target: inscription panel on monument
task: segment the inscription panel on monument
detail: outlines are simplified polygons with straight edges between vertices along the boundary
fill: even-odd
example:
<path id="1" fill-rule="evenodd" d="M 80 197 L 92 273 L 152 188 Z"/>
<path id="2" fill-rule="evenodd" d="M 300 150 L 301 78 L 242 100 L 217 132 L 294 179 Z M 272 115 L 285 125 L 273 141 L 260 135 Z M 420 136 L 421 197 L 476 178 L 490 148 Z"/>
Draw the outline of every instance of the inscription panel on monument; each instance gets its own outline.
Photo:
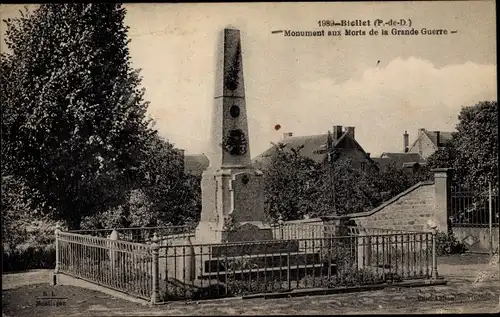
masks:
<path id="1" fill-rule="evenodd" d="M 226 242 L 234 242 L 255 241 L 268 241 L 273 239 L 273 233 L 271 229 L 260 229 L 258 226 L 251 223 L 244 223 L 237 228 L 233 230 L 226 232 Z"/>
<path id="2" fill-rule="evenodd" d="M 234 175 L 232 182 L 234 206 L 234 209 L 232 214 L 233 218 L 236 222 L 259 221 L 266 223 L 264 208 L 264 186 L 263 177 L 252 172 L 244 172 Z"/>

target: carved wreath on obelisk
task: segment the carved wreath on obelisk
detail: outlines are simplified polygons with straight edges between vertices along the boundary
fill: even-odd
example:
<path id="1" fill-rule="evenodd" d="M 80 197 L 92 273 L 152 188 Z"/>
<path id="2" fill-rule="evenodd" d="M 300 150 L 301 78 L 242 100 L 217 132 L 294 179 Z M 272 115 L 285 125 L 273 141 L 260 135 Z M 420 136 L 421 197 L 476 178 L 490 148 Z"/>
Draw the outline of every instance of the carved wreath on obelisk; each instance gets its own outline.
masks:
<path id="1" fill-rule="evenodd" d="M 238 129 L 234 130 L 230 130 L 223 143 L 223 146 L 226 151 L 232 155 L 242 155 L 247 152 L 248 144 L 246 137 L 242 130 Z"/>
<path id="2" fill-rule="evenodd" d="M 235 54 L 233 58 L 232 63 L 229 67 L 225 80 L 226 82 L 226 87 L 232 91 L 236 90 L 238 86 L 238 75 L 240 71 L 241 66 L 240 63 L 241 49 L 241 45 L 238 41 Z"/>

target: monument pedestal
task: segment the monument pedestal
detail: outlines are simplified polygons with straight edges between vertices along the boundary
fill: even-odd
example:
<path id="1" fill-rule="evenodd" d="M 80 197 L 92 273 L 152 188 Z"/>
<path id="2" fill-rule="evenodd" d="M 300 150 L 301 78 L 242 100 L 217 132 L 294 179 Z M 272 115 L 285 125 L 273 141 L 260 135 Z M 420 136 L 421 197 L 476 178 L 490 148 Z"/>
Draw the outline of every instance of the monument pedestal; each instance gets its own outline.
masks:
<path id="1" fill-rule="evenodd" d="M 196 243 L 203 244 L 265 240 L 273 240 L 271 227 L 266 224 L 266 217 L 264 211 L 264 185 L 262 172 L 251 168 L 223 168 L 214 172 L 209 170 L 202 174 L 202 213 L 199 225 L 196 230 Z"/>

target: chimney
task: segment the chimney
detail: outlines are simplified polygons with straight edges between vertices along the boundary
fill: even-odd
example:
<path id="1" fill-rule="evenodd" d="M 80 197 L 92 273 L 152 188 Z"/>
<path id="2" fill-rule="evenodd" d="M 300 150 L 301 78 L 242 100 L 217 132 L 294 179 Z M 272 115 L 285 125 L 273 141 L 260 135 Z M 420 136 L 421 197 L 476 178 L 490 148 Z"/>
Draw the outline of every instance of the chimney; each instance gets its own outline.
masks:
<path id="1" fill-rule="evenodd" d="M 341 137 L 343 133 L 342 128 L 344 128 L 340 125 L 334 125 L 333 127 L 333 131 L 332 136 L 333 140 L 337 140 Z"/>
<path id="2" fill-rule="evenodd" d="M 440 137 L 440 131 L 435 131 L 436 139 L 436 146 L 439 146 L 437 147 L 441 146 Z"/>
<path id="3" fill-rule="evenodd" d="M 293 136 L 293 133 L 291 132 L 286 132 L 284 133 L 283 134 L 283 140 L 284 140 Z"/>
<path id="4" fill-rule="evenodd" d="M 369 152 L 366 153 L 366 154 L 369 159 L 371 156 L 370 157 L 371 153 Z"/>
<path id="5" fill-rule="evenodd" d="M 404 153 L 407 153 L 409 150 L 409 136 L 406 130 L 405 131 L 405 132 L 403 136 L 404 138 Z"/>
<path id="6" fill-rule="evenodd" d="M 349 126 L 350 127 L 346 127 L 346 131 L 353 137 L 351 138 L 355 138 L 355 127 Z"/>

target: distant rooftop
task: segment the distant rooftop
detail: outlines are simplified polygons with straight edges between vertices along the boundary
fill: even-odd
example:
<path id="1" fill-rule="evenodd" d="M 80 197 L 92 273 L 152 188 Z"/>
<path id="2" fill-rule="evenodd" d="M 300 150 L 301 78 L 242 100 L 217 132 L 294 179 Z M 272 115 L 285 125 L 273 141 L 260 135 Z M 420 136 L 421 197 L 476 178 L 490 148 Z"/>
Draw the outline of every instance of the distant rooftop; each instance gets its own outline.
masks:
<path id="1" fill-rule="evenodd" d="M 184 156 L 184 164 L 186 173 L 201 176 L 202 172 L 207 169 L 209 165 L 209 159 L 203 154 L 190 154 Z"/>
<path id="2" fill-rule="evenodd" d="M 433 143 L 435 145 L 438 147 L 442 147 L 445 143 L 451 140 L 453 132 L 437 131 L 432 131 L 424 130 L 424 131 L 427 136 Z"/>
<path id="3" fill-rule="evenodd" d="M 380 158 L 373 158 L 373 160 L 379 164 L 379 168 L 383 169 L 388 166 L 391 162 L 395 163 L 396 167 L 401 168 L 414 165 L 415 164 L 423 165 L 427 164 L 426 160 L 418 153 L 397 153 L 383 152 Z"/>
<path id="4" fill-rule="evenodd" d="M 323 162 L 325 155 L 324 147 L 327 142 L 328 134 L 320 134 L 322 135 L 299 136 L 291 137 L 287 137 L 286 139 L 279 141 L 279 143 L 285 144 L 285 148 L 288 149 L 296 148 L 300 146 L 304 146 L 303 147 L 300 152 L 302 156 L 307 157 L 317 162 Z M 265 165 L 269 164 L 272 160 L 276 154 L 275 146 L 272 146 L 266 150 L 262 153 L 254 158 L 253 161 Z"/>

